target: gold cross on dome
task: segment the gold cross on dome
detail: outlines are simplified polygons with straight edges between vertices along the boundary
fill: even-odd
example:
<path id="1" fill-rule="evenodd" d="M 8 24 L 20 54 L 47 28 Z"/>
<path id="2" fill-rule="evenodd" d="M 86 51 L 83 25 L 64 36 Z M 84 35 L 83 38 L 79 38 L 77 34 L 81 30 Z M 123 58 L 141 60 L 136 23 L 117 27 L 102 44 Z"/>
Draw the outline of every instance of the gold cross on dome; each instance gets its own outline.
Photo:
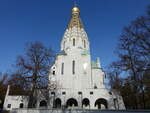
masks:
<path id="1" fill-rule="evenodd" d="M 74 4 L 74 6 L 77 6 L 77 1 L 75 0 L 73 0 Z"/>

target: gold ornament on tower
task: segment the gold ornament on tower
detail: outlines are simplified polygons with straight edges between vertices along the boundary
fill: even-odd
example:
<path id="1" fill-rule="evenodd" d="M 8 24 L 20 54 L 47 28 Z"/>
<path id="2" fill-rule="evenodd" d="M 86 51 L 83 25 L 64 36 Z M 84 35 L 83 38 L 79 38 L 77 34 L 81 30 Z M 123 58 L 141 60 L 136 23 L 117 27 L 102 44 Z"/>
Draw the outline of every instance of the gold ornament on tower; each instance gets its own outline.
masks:
<path id="1" fill-rule="evenodd" d="M 75 5 L 72 9 L 72 16 L 70 22 L 68 26 L 68 28 L 73 28 L 74 27 L 79 28 L 83 28 L 83 26 L 82 22 L 80 18 L 80 9 L 76 6 Z"/>
<path id="2" fill-rule="evenodd" d="M 79 13 L 80 11 L 80 9 L 79 8 L 75 6 L 74 8 L 73 6 L 72 13 Z"/>

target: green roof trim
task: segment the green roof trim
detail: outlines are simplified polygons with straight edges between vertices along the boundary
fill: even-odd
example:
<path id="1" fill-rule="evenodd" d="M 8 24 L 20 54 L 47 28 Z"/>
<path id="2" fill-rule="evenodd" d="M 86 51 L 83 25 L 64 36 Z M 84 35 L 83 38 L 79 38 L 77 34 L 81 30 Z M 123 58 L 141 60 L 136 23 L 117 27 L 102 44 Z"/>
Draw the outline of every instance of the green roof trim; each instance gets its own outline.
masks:
<path id="1" fill-rule="evenodd" d="M 67 55 L 65 51 L 63 50 L 61 51 L 59 51 L 61 52 L 57 54 L 59 55 Z"/>
<path id="2" fill-rule="evenodd" d="M 94 68 L 99 68 L 96 62 L 92 61 L 91 64 L 93 69 Z"/>
<path id="3" fill-rule="evenodd" d="M 89 51 L 88 50 L 84 50 L 80 53 L 83 55 L 89 55 Z"/>

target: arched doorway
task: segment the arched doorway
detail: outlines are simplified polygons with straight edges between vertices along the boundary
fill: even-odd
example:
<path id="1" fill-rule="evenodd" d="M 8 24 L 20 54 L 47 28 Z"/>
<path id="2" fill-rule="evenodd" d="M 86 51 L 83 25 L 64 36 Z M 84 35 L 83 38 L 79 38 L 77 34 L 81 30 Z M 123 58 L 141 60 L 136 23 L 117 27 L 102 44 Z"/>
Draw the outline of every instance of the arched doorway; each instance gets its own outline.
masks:
<path id="1" fill-rule="evenodd" d="M 23 108 L 24 105 L 22 104 L 24 103 L 20 103 L 19 108 Z"/>
<path id="2" fill-rule="evenodd" d="M 57 98 L 56 100 L 55 98 L 54 104 L 54 108 L 61 108 L 61 99 Z"/>
<path id="3" fill-rule="evenodd" d="M 68 99 L 66 104 L 68 108 L 69 107 L 77 107 L 78 105 L 78 103 L 76 99 L 72 98 Z"/>
<path id="4" fill-rule="evenodd" d="M 99 109 L 107 109 L 108 107 L 107 100 L 103 98 L 99 98 L 101 99 L 97 99 L 95 103 L 95 107 L 97 107 Z"/>
<path id="5" fill-rule="evenodd" d="M 90 102 L 88 98 L 84 98 L 82 101 L 82 106 L 83 108 L 90 107 Z"/>
<path id="6" fill-rule="evenodd" d="M 47 107 L 47 102 L 44 100 L 41 101 L 39 106 L 42 107 Z"/>

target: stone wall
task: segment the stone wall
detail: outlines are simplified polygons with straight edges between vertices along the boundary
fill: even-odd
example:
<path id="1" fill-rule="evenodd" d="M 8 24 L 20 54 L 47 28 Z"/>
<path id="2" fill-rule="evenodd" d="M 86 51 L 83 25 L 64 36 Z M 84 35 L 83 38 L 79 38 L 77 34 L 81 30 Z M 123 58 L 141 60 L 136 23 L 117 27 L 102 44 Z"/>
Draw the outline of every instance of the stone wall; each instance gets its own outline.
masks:
<path id="1" fill-rule="evenodd" d="M 54 110 L 50 109 L 15 109 L 10 112 L 11 113 L 109 113 L 107 112 L 114 113 L 150 113 L 150 110 L 60 110 L 52 109 Z"/>

